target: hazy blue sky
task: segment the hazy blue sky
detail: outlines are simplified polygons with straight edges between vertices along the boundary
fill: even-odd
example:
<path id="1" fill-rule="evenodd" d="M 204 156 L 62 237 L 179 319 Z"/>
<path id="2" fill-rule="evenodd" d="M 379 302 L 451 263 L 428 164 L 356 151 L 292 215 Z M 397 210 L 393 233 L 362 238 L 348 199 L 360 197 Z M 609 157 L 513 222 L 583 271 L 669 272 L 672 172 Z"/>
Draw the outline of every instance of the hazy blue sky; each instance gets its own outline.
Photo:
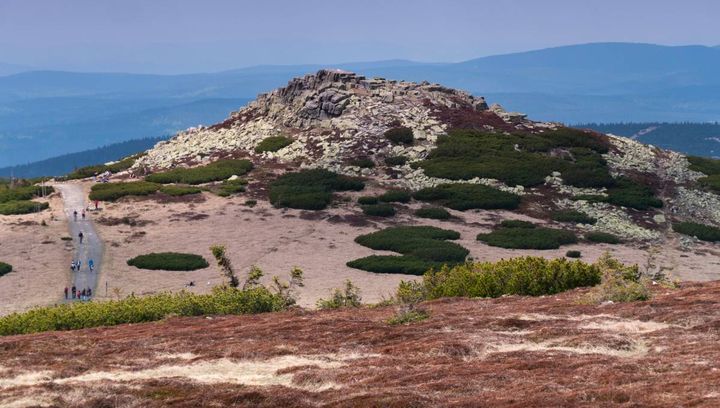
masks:
<path id="1" fill-rule="evenodd" d="M 720 1 L 712 0 L 391 0 L 350 1 L 332 0 L 258 0 L 246 1 L 216 0 L 0 0 L 0 62 L 29 65 L 34 67 L 90 71 L 116 71 L 172 73 L 222 70 L 250 65 L 346 62 L 399 58 L 423 61 L 459 61 L 487 55 L 578 43 L 611 41 L 644 42 L 674 45 L 683 44 L 720 45 Z"/>

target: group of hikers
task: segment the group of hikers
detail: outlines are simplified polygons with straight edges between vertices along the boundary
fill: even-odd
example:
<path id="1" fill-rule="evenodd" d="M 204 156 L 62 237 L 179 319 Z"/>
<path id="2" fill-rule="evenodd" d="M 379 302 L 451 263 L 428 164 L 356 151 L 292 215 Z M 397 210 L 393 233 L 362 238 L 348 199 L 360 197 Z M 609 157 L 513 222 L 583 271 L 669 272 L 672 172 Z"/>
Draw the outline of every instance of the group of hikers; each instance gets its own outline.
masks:
<path id="1" fill-rule="evenodd" d="M 71 263 L 71 270 L 74 272 L 78 271 L 78 273 L 81 269 L 82 262 L 81 260 L 77 260 L 77 261 L 73 260 Z M 94 262 L 91 258 L 88 262 L 88 267 L 91 272 L 94 271 Z"/>
<path id="2" fill-rule="evenodd" d="M 65 287 L 64 291 L 65 299 L 70 299 L 89 300 L 92 296 L 92 289 L 88 287 L 88 288 L 79 289 L 74 286 L 71 288 Z"/>

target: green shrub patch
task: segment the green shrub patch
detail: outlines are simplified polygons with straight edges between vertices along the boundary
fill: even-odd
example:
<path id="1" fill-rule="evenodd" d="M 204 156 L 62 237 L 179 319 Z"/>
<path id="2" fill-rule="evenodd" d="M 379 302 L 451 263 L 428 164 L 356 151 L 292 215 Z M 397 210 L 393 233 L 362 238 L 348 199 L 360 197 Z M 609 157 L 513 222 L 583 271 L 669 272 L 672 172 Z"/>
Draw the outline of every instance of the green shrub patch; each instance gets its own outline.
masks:
<path id="1" fill-rule="evenodd" d="M 414 142 L 414 137 L 412 129 L 405 127 L 396 127 L 390 129 L 384 133 L 384 136 L 394 144 L 400 144 L 409 145 Z"/>
<path id="2" fill-rule="evenodd" d="M 551 219 L 555 221 L 562 222 L 566 222 L 578 224 L 594 224 L 598 221 L 596 219 L 578 211 L 574 210 L 562 210 L 551 213 Z"/>
<path id="3" fill-rule="evenodd" d="M 653 208 L 661 208 L 663 205 L 662 201 L 656 197 L 652 189 L 645 185 L 633 181 L 626 178 L 622 178 L 617 180 L 616 186 L 608 189 L 608 197 L 604 200 L 611 204 L 641 210 L 647 210 Z"/>
<path id="4" fill-rule="evenodd" d="M 384 203 L 379 204 L 365 205 L 362 208 L 364 214 L 369 216 L 388 217 L 393 217 L 396 213 L 396 209 L 392 205 Z"/>
<path id="5" fill-rule="evenodd" d="M 138 256 L 127 261 L 128 265 L 136 267 L 140 269 L 178 271 L 189 271 L 206 268 L 210 265 L 202 256 L 191 254 L 168 252 L 163 253 L 154 253 Z"/>
<path id="6" fill-rule="evenodd" d="M 444 220 L 451 218 L 451 214 L 443 208 L 439 207 L 424 207 L 426 208 L 421 208 L 415 211 L 414 215 L 418 217 L 431 219 Z"/>
<path id="7" fill-rule="evenodd" d="M 501 227 L 506 228 L 536 228 L 536 225 L 532 223 L 527 221 L 517 220 L 503 220 L 500 224 Z"/>
<path id="8" fill-rule="evenodd" d="M 225 180 L 234 175 L 240 176 L 249 172 L 253 166 L 249 160 L 241 159 L 226 159 L 224 160 L 219 160 L 210 164 L 193 168 L 178 168 L 159 173 L 152 174 L 145 177 L 145 181 L 164 184 L 175 183 L 197 185 L 217 181 Z"/>
<path id="9" fill-rule="evenodd" d="M 597 243 L 618 244 L 622 242 L 620 238 L 614 235 L 609 233 L 599 232 L 590 232 L 585 235 L 585 239 L 591 242 Z"/>
<path id="10" fill-rule="evenodd" d="M 12 266 L 6 263 L 2 262 L 0 262 L 0 277 L 9 273 L 12 272 L 13 268 Z"/>
<path id="11" fill-rule="evenodd" d="M 715 242 L 720 242 L 720 228 L 708 225 L 691 222 L 680 222 L 678 223 L 673 223 L 673 230 L 679 233 L 697 238 L 704 241 Z"/>
<path id="12" fill-rule="evenodd" d="M 458 184 L 445 184 L 435 187 L 425 188 L 418 191 L 414 194 L 414 198 L 420 201 L 431 202 L 456 210 L 463 211 L 470 209 L 516 209 L 519 205 L 521 200 L 519 196 L 514 194 L 502 191 L 488 186 L 478 184 L 474 184 L 456 183 Z"/>
<path id="13" fill-rule="evenodd" d="M 430 268 L 438 267 L 445 264 L 455 264 L 463 262 L 469 253 L 467 249 L 457 244 L 446 241 L 458 239 L 460 235 L 454 231 L 427 226 L 412 226 L 408 227 L 392 227 L 373 233 L 360 236 L 355 239 L 356 243 L 375 250 L 385 250 L 399 253 L 404 256 L 371 256 L 348 262 L 347 266 L 368 271 L 382 273 L 399 273 L 420 275 Z"/>
<path id="14" fill-rule="evenodd" d="M 190 186 L 176 185 L 165 185 L 160 188 L 160 192 L 167 195 L 172 196 L 182 196 L 201 193 L 203 191 L 199 188 Z"/>
<path id="15" fill-rule="evenodd" d="M 282 136 L 272 136 L 264 139 L 257 145 L 254 149 L 256 153 L 271 152 L 275 152 L 293 143 L 292 139 Z"/>
<path id="16" fill-rule="evenodd" d="M 379 201 L 378 197 L 374 196 L 360 196 L 357 201 L 361 205 L 373 205 L 378 203 Z"/>
<path id="17" fill-rule="evenodd" d="M 217 195 L 224 197 L 228 197 L 232 195 L 244 192 L 246 190 L 247 180 L 241 179 L 236 179 L 234 180 L 225 180 L 216 191 Z"/>
<path id="18" fill-rule="evenodd" d="M 75 302 L 56 306 L 36 308 L 29 311 L 0 317 L 0 336 L 34 333 L 47 331 L 70 330 L 112 325 L 158 321 L 170 316 L 190 316 L 240 314 L 251 314 L 277 311 L 285 309 L 285 299 L 264 287 L 260 286 L 245 290 L 217 287 L 209 294 L 198 295 L 183 291 L 176 293 L 162 293 L 144 297 L 131 296 L 121 300 L 97 302 Z"/>
<path id="19" fill-rule="evenodd" d="M 283 207 L 310 210 L 318 210 L 326 208 L 332 200 L 332 192 L 337 191 L 361 191 L 364 187 L 364 183 L 355 179 L 337 174 L 323 169 L 313 169 L 292 173 L 286 173 L 271 183 L 269 194 L 271 203 L 276 207 Z"/>
<path id="20" fill-rule="evenodd" d="M 582 254 L 581 255 L 581 251 L 575 250 L 570 250 L 568 251 L 567 251 L 565 256 L 568 258 L 581 258 Z"/>
<path id="21" fill-rule="evenodd" d="M 391 156 L 385 158 L 385 164 L 389 166 L 401 166 L 406 164 L 408 160 L 409 159 L 405 156 Z"/>
<path id="22" fill-rule="evenodd" d="M 705 188 L 712 191 L 716 193 L 720 193 L 720 174 L 714 174 L 709 176 L 698 179 L 698 183 Z"/>
<path id="23" fill-rule="evenodd" d="M 554 171 L 561 172 L 566 183 L 583 187 L 606 187 L 614 183 L 608 172 L 607 165 L 601 154 L 607 152 L 608 144 L 596 135 L 573 129 L 564 128 L 556 131 L 534 134 L 516 134 L 510 135 L 469 130 L 452 130 L 449 134 L 438 139 L 437 146 L 429 155 L 427 159 L 417 164 L 428 176 L 460 180 L 467 180 L 477 177 L 498 179 L 509 185 L 522 185 L 528 187 L 542 184 L 547 176 Z M 566 152 L 560 157 L 549 154 L 556 149 Z"/>
<path id="24" fill-rule="evenodd" d="M 28 186 L 21 186 L 12 188 L 6 187 L 0 188 L 0 203 L 4 203 L 12 201 L 26 201 L 41 196 L 43 192 L 47 195 L 55 191 L 52 186 L 47 186 L 43 187 L 34 185 L 30 185 Z"/>
<path id="25" fill-rule="evenodd" d="M 562 245 L 577 243 L 577 238 L 573 232 L 549 228 L 536 227 L 532 228 L 523 227 L 517 228 L 510 228 L 501 226 L 490 233 L 482 233 L 477 236 L 478 240 L 482 241 L 491 246 L 514 249 L 535 249 L 542 250 L 559 248 Z"/>
<path id="26" fill-rule="evenodd" d="M 703 157 L 693 156 L 688 156 L 687 158 L 690 163 L 689 169 L 695 171 L 703 173 L 709 176 L 714 175 L 720 175 L 720 160 L 707 158 Z"/>
<path id="27" fill-rule="evenodd" d="M 108 165 L 102 164 L 87 166 L 78 168 L 64 177 L 69 180 L 86 178 L 101 174 L 107 171 L 113 173 L 117 173 L 128 169 L 133 166 L 137 159 L 143 155 L 141 154 L 137 154 Z"/>
<path id="28" fill-rule="evenodd" d="M 92 186 L 89 196 L 90 200 L 109 201 L 113 201 L 126 196 L 141 196 L 153 194 L 159 190 L 161 185 L 154 183 L 143 181 L 138 181 L 134 182 L 129 182 L 107 183 L 96 184 Z"/>
<path id="29" fill-rule="evenodd" d="M 36 212 L 42 211 L 49 208 L 49 204 L 46 202 L 38 202 L 26 200 L 22 200 L 20 201 L 12 201 L 0 203 L 0 215 L 19 215 L 28 214 Z"/>
<path id="30" fill-rule="evenodd" d="M 377 197 L 380 202 L 393 202 L 408 203 L 411 199 L 411 195 L 408 191 L 402 190 L 390 190 Z"/>
<path id="31" fill-rule="evenodd" d="M 427 299 L 435 299 L 445 297 L 499 297 L 505 295 L 538 296 L 554 294 L 575 288 L 597 285 L 601 280 L 601 271 L 597 266 L 584 263 L 578 260 L 569 260 L 564 258 L 549 260 L 542 257 L 521 257 L 492 262 L 468 263 L 427 272 L 424 277 L 423 284 Z"/>

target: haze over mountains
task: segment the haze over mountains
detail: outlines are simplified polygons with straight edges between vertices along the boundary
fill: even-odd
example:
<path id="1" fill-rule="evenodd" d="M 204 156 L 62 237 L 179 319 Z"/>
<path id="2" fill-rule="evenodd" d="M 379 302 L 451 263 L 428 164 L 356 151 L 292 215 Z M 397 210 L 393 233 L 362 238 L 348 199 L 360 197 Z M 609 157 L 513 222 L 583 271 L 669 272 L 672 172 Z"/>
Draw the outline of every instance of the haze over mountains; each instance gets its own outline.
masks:
<path id="1" fill-rule="evenodd" d="M 367 75 L 414 81 L 436 82 L 486 97 L 489 103 L 499 102 L 508 110 L 525 112 L 533 118 L 571 123 L 602 122 L 635 122 L 716 121 L 720 116 L 720 50 L 716 47 L 694 46 L 673 47 L 643 44 L 602 43 L 570 46 L 481 58 L 458 63 L 421 63 L 401 60 L 342 64 L 333 66 Z M 20 72 L 22 67 L 0 64 L 0 104 L 0 166 L 16 165 L 132 139 L 166 136 L 190 126 L 217 122 L 258 94 L 285 84 L 289 79 L 319 69 L 322 65 L 260 66 L 222 72 L 187 75 L 155 75 L 42 71 Z M 708 146 L 719 143 L 709 137 Z"/>

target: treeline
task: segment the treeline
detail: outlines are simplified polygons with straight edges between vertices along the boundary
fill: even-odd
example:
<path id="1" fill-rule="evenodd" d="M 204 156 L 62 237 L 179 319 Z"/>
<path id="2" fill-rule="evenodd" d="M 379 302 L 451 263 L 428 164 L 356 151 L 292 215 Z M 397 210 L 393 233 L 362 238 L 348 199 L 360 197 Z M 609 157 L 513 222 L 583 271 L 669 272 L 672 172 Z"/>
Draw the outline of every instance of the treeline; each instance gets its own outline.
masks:
<path id="1" fill-rule="evenodd" d="M 109 145 L 94 149 L 75 153 L 68 154 L 28 164 L 8 167 L 0 168 L 0 177 L 8 178 L 12 176 L 19 178 L 30 178 L 46 176 L 58 176 L 68 174 L 81 167 L 118 160 L 129 155 L 147 150 L 152 147 L 158 142 L 167 138 L 152 138 L 136 139 Z"/>

